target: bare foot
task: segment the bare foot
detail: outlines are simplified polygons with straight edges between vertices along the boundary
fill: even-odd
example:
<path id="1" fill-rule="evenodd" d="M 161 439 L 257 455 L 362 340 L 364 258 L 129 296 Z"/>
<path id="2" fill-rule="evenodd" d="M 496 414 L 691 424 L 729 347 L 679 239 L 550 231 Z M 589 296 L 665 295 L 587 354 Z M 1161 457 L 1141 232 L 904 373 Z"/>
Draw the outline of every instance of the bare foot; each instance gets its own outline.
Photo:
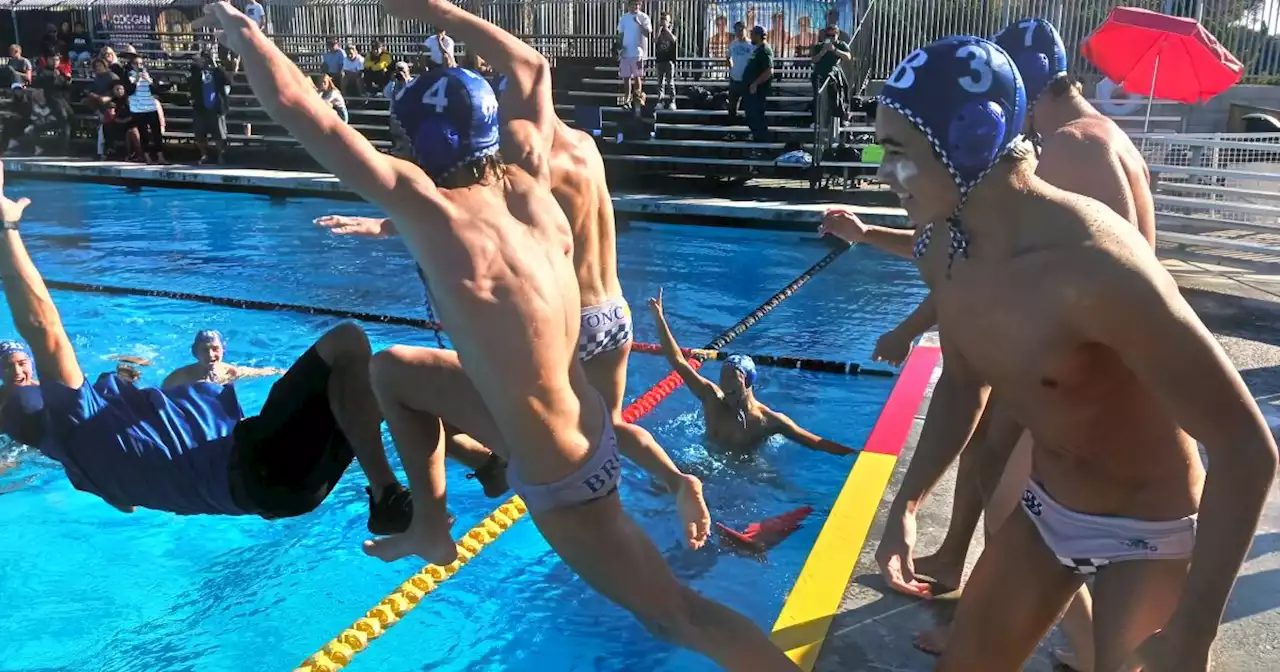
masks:
<path id="1" fill-rule="evenodd" d="M 931 629 L 917 634 L 915 641 L 916 648 L 930 655 L 941 655 L 944 651 L 949 637 L 950 625 L 946 625 Z"/>
<path id="2" fill-rule="evenodd" d="M 918 577 L 922 575 L 932 580 L 934 584 L 933 595 L 938 596 L 953 592 L 960 588 L 964 569 L 963 559 L 958 563 L 937 553 L 914 559 L 914 571 Z"/>
<path id="3" fill-rule="evenodd" d="M 690 549 L 696 550 L 700 548 L 706 543 L 709 533 L 711 521 L 710 516 L 703 494 L 703 487 L 701 482 L 697 477 L 687 474 L 683 476 L 681 485 L 676 494 L 678 511 L 684 525 L 688 545 Z"/>
<path id="4" fill-rule="evenodd" d="M 1073 651 L 1066 649 L 1055 648 L 1052 653 L 1052 657 L 1056 667 L 1063 668 L 1077 672 L 1085 672 L 1086 668 L 1082 666 L 1077 654 Z"/>
<path id="5" fill-rule="evenodd" d="M 451 537 L 448 514 L 428 520 L 428 516 L 420 515 L 416 511 L 407 533 L 365 541 L 363 545 L 364 552 L 385 562 L 392 562 L 414 554 L 429 563 L 444 566 L 457 560 L 457 551 L 455 543 Z"/>

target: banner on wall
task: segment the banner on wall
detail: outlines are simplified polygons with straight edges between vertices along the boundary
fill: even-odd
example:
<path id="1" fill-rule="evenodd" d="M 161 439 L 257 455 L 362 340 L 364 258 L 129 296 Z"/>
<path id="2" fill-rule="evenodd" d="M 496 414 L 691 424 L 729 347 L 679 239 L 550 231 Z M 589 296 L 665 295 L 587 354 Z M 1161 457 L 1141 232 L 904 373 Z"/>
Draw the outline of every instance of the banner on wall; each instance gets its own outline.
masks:
<path id="1" fill-rule="evenodd" d="M 741 20 L 749 29 L 757 24 L 766 30 L 768 40 L 776 57 L 809 57 L 811 49 L 825 25 L 828 12 L 833 9 L 838 12 L 838 24 L 844 33 L 852 34 L 855 20 L 855 0 L 840 0 L 834 3 L 814 0 L 723 0 L 709 3 L 706 11 L 707 57 L 723 58 L 734 39 L 733 25 Z"/>

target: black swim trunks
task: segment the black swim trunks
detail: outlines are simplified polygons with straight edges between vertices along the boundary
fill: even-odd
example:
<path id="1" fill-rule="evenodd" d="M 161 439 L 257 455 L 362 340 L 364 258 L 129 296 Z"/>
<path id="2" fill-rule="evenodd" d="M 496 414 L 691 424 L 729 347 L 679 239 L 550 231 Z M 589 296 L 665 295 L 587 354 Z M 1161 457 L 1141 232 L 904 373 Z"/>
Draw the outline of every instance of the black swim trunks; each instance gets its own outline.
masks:
<path id="1" fill-rule="evenodd" d="M 325 500 L 354 459 L 354 453 L 331 410 L 328 389 L 331 370 L 313 346 L 301 356 L 273 386 L 259 415 L 244 419 L 235 427 L 230 472 L 230 485 L 236 504 L 247 512 L 269 519 L 291 517 L 311 512 Z"/>

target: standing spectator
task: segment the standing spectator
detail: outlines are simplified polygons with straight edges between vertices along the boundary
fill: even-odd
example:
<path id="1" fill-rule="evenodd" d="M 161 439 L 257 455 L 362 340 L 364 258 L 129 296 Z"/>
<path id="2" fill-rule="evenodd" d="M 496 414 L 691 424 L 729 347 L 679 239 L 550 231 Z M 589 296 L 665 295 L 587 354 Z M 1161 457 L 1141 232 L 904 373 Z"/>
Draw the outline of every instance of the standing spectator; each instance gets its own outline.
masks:
<path id="1" fill-rule="evenodd" d="M 129 103 L 123 82 L 116 82 L 112 90 L 112 96 L 104 112 L 102 129 L 103 141 L 102 158 L 122 157 L 127 161 L 139 161 L 143 160 L 139 133 L 129 109 Z"/>
<path id="2" fill-rule="evenodd" d="M 364 67 L 364 59 L 353 44 L 346 47 L 346 54 L 343 61 L 342 72 L 340 80 L 341 93 L 350 97 L 360 97 L 362 90 L 362 75 Z"/>
<path id="3" fill-rule="evenodd" d="M 244 14 L 256 23 L 261 30 L 265 33 L 267 29 L 267 24 L 265 7 L 256 0 L 248 0 L 244 10 Z"/>
<path id="4" fill-rule="evenodd" d="M 217 163 L 224 164 L 227 135 L 226 116 L 229 106 L 230 83 L 224 71 L 216 67 L 211 51 L 201 51 L 193 63 L 187 84 L 193 112 L 193 136 L 200 153 L 199 163 L 204 164 L 209 158 L 208 138 L 212 134 L 217 148 Z"/>
<path id="5" fill-rule="evenodd" d="M 644 61 L 647 55 L 648 39 L 652 32 L 651 18 L 640 10 L 640 0 L 629 0 L 627 13 L 623 14 L 618 23 L 618 30 L 622 38 L 619 73 L 624 82 L 625 92 L 622 107 L 629 108 L 638 103 L 641 108 L 644 104 L 643 81 L 644 69 Z"/>
<path id="6" fill-rule="evenodd" d="M 847 45 L 852 49 L 852 35 L 839 27 L 839 12 L 835 9 L 830 9 L 826 15 L 825 27 L 829 31 L 834 28 L 837 33 L 837 40 Z M 841 66 L 847 85 L 846 96 L 852 96 L 852 87 L 859 87 L 862 83 L 853 81 L 856 75 L 853 58 L 841 62 Z"/>
<path id="7" fill-rule="evenodd" d="M 771 83 L 773 76 L 774 55 L 771 47 L 767 42 L 765 29 L 757 25 L 751 29 L 751 41 L 755 46 L 755 50 L 747 64 L 744 73 L 744 80 L 748 85 L 747 92 L 743 99 L 746 122 L 751 131 L 753 141 L 759 143 L 770 143 L 770 136 L 765 112 L 768 98 L 771 92 Z M 757 149 L 752 154 L 760 155 L 764 151 Z"/>
<path id="8" fill-rule="evenodd" d="M 840 40 L 840 32 L 837 26 L 829 25 L 825 30 L 822 36 L 823 41 L 812 47 L 811 60 L 814 64 L 811 76 L 812 89 L 815 97 L 814 104 L 815 115 L 822 107 L 827 111 L 817 120 L 822 135 L 821 144 L 824 149 L 830 140 L 831 122 L 834 117 L 844 121 L 847 115 L 848 87 L 844 77 L 843 64 L 851 60 L 852 56 L 848 44 Z M 819 105 L 817 95 L 825 84 L 826 88 L 823 94 L 825 105 Z"/>
<path id="9" fill-rule="evenodd" d="M 394 59 L 381 42 L 374 42 L 371 54 L 365 58 L 363 75 L 365 85 L 364 90 L 371 95 L 378 95 L 388 82 L 389 75 L 394 63 Z"/>
<path id="10" fill-rule="evenodd" d="M 89 34 L 86 32 L 82 23 L 78 22 L 74 24 L 74 27 L 69 39 L 68 56 L 69 62 L 74 66 L 79 66 L 89 63 L 92 57 L 92 48 Z"/>
<path id="11" fill-rule="evenodd" d="M 31 62 L 22 55 L 22 49 L 20 45 L 14 44 L 9 47 L 9 55 L 8 68 L 11 74 L 11 81 L 14 86 L 27 87 L 31 82 L 34 68 Z"/>
<path id="12" fill-rule="evenodd" d="M 329 50 L 322 56 L 324 72 L 336 80 L 340 80 L 343 69 L 343 63 L 345 56 L 338 39 L 334 38 L 329 40 Z"/>
<path id="13" fill-rule="evenodd" d="M 665 11 L 660 14 L 660 25 L 654 41 L 654 50 L 659 80 L 659 106 L 671 110 L 676 110 L 675 70 L 677 55 L 677 39 L 672 27 L 672 16 L 670 12 Z"/>
<path id="14" fill-rule="evenodd" d="M 455 59 L 455 41 L 447 35 L 444 28 L 436 27 L 434 34 L 428 37 L 423 43 L 427 57 L 427 67 L 431 69 L 441 66 L 449 68 L 456 67 L 457 63 Z"/>
<path id="15" fill-rule="evenodd" d="M 383 97 L 389 100 L 394 101 L 397 97 L 407 86 L 411 79 L 409 63 L 401 61 L 395 64 L 394 71 L 391 79 L 384 88 L 382 92 Z"/>
<path id="16" fill-rule="evenodd" d="M 106 64 L 109 70 L 122 82 L 126 79 L 126 74 L 124 66 L 120 61 L 114 49 L 109 46 L 103 46 L 99 52 L 99 56 Z"/>
<path id="17" fill-rule="evenodd" d="M 727 113 L 729 126 L 735 124 L 740 103 L 747 90 L 749 82 L 744 81 L 745 70 L 756 48 L 752 41 L 748 39 L 746 25 L 740 21 L 734 24 L 734 40 L 728 44 L 726 51 L 726 57 L 729 67 L 729 80 L 727 102 Z"/>
<path id="18" fill-rule="evenodd" d="M 331 106 L 344 123 L 349 123 L 349 114 L 342 94 L 335 85 L 332 77 L 326 74 L 322 76 L 319 84 L 317 90 L 322 100 Z"/>
<path id="19" fill-rule="evenodd" d="M 120 84 L 121 80 L 108 68 L 106 62 L 100 58 L 95 58 L 91 63 L 92 77 L 85 95 L 83 102 L 90 110 L 101 115 L 101 123 L 97 131 L 97 156 L 101 159 L 106 156 L 108 144 L 105 134 L 108 121 L 106 113 L 108 103 L 112 100 L 115 85 Z"/>
<path id="20" fill-rule="evenodd" d="M 152 90 L 153 79 L 140 56 L 132 46 L 126 45 L 121 51 L 128 65 L 126 69 L 125 88 L 128 98 L 128 109 L 133 118 L 133 125 L 138 131 L 144 159 L 149 163 L 163 163 L 163 135 L 165 128 L 165 122 L 162 105 L 154 96 Z"/>

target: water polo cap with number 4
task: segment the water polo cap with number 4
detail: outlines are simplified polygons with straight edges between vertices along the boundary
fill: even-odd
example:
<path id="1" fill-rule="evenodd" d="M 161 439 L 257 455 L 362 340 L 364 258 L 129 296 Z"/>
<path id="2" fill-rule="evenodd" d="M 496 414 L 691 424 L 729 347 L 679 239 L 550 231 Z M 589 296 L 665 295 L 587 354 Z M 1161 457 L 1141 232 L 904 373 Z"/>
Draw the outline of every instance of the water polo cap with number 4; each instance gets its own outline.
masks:
<path id="1" fill-rule="evenodd" d="M 489 83 L 481 76 L 469 70 L 457 67 L 427 71 L 401 90 L 392 106 L 392 130 L 411 145 L 414 160 L 433 179 L 443 178 L 459 168 L 478 159 L 497 154 L 500 142 L 497 99 Z"/>
<path id="2" fill-rule="evenodd" d="M 1023 83 L 1009 55 L 993 42 L 973 36 L 953 36 L 936 41 L 908 55 L 892 74 L 878 98 L 878 103 L 901 114 L 928 139 L 936 155 L 950 173 L 960 192 L 960 202 L 948 220 L 950 239 L 949 258 L 952 262 L 957 254 L 967 257 L 967 238 L 960 226 L 959 215 L 972 190 L 1001 158 L 1021 142 L 1027 111 L 1027 100 Z M 933 231 L 931 222 L 922 228 L 914 249 L 917 258 L 927 249 Z"/>

